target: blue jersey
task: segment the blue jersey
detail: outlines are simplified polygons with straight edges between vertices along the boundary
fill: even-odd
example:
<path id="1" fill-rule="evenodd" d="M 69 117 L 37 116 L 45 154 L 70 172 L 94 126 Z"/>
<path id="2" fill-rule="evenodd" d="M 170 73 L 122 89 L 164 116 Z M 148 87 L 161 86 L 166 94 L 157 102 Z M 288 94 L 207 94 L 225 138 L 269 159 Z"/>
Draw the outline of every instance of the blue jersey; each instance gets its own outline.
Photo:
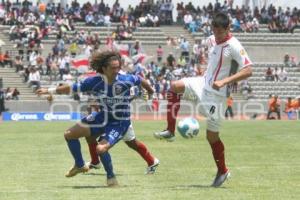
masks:
<path id="1" fill-rule="evenodd" d="M 103 76 L 99 75 L 85 79 L 82 83 L 77 83 L 73 85 L 73 92 L 88 92 L 94 96 L 98 99 L 100 105 L 101 111 L 106 113 L 109 121 L 130 120 L 130 88 L 134 86 L 139 86 L 141 83 L 141 78 L 137 76 L 128 74 L 121 74 L 119 73 L 116 78 L 114 82 L 110 85 L 105 82 Z"/>

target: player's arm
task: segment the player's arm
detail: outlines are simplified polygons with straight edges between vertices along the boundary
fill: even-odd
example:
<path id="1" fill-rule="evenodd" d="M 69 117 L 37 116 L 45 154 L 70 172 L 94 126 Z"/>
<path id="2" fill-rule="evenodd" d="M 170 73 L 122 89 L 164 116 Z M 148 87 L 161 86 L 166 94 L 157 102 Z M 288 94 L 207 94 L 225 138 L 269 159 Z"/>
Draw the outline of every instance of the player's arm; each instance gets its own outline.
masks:
<path id="1" fill-rule="evenodd" d="M 154 92 L 154 90 L 151 86 L 147 81 L 146 79 L 142 79 L 141 82 L 142 89 L 143 87 L 146 91 L 147 89 L 147 91 L 150 97 Z"/>
<path id="2" fill-rule="evenodd" d="M 249 58 L 247 53 L 240 43 L 238 42 L 231 46 L 230 51 L 232 58 L 232 59 L 236 61 L 239 67 L 239 69 L 236 74 L 234 74 L 225 78 L 224 79 L 215 81 L 212 87 L 217 90 L 218 90 L 224 86 L 231 83 L 237 82 L 241 80 L 243 80 L 251 76 L 252 74 L 252 63 Z"/>
<path id="3" fill-rule="evenodd" d="M 245 79 L 251 76 L 252 76 L 252 67 L 253 66 L 249 65 L 240 70 L 240 71 L 235 74 L 225 78 L 221 80 L 218 80 L 214 82 L 212 87 L 217 90 L 218 90 L 224 86 L 228 84 L 240 81 Z"/>
<path id="4" fill-rule="evenodd" d="M 41 88 L 36 91 L 37 96 L 38 95 L 49 94 L 70 94 L 71 90 L 71 86 L 69 85 L 60 85 L 62 86 L 55 87 L 45 88 Z"/>

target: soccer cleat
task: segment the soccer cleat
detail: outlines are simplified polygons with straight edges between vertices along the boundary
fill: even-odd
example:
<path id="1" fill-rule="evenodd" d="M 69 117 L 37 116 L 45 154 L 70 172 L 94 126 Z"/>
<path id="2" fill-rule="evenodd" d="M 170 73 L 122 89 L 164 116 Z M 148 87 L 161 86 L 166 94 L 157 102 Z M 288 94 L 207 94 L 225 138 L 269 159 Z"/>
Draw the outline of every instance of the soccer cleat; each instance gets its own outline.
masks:
<path id="1" fill-rule="evenodd" d="M 87 162 L 85 165 L 89 167 L 89 169 L 100 169 L 101 167 L 101 163 L 100 162 L 97 164 L 92 164 L 91 162 Z"/>
<path id="2" fill-rule="evenodd" d="M 117 180 L 116 177 L 111 177 L 113 178 L 108 178 L 107 181 L 107 186 L 110 187 L 118 187 L 119 185 Z"/>
<path id="3" fill-rule="evenodd" d="M 145 174 L 154 174 L 156 170 L 160 163 L 160 161 L 156 158 L 154 158 L 154 163 L 150 166 L 147 167 L 146 170 Z"/>
<path id="4" fill-rule="evenodd" d="M 175 135 L 168 130 L 164 130 L 164 131 L 154 133 L 154 137 L 157 139 L 164 139 L 169 142 L 173 142 L 175 139 Z"/>
<path id="5" fill-rule="evenodd" d="M 228 169 L 227 172 L 223 174 L 217 173 L 217 174 L 211 186 L 214 187 L 219 187 L 230 177 L 230 173 Z"/>
<path id="6" fill-rule="evenodd" d="M 67 177 L 72 177 L 78 174 L 79 173 L 83 173 L 88 172 L 89 168 L 87 165 L 82 166 L 84 167 L 78 168 L 78 167 L 74 165 L 65 175 Z"/>

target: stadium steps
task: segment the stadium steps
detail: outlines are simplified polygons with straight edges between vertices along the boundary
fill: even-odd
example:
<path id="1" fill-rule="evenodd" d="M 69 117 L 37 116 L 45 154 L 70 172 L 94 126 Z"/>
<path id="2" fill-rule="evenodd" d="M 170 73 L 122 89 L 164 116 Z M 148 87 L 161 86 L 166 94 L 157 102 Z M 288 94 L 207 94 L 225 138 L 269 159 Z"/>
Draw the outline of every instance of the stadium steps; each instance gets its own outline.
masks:
<path id="1" fill-rule="evenodd" d="M 195 42 L 195 40 L 191 34 L 185 29 L 184 30 L 183 26 L 174 25 L 172 26 L 161 26 L 161 30 L 165 33 L 167 39 L 167 37 L 179 38 L 182 34 L 184 38 L 186 38 L 189 43 L 190 47 L 190 53 Z"/>
<path id="2" fill-rule="evenodd" d="M 16 73 L 15 72 L 13 68 L 1 68 L 0 66 L 0 76 L 3 80 L 3 88 L 5 89 L 9 87 L 12 88 L 17 88 L 20 92 L 19 99 L 22 100 L 36 100 L 40 99 L 34 94 L 33 89 L 28 87 L 27 83 L 24 83 L 21 77 Z"/>
<path id="3" fill-rule="evenodd" d="M 294 97 L 300 96 L 300 72 L 295 68 L 285 67 L 285 68 L 288 73 L 288 80 L 284 82 L 280 82 L 268 81 L 265 80 L 265 71 L 267 67 L 271 67 L 273 69 L 278 66 L 278 70 L 281 66 L 285 66 L 281 63 L 255 63 L 253 66 L 253 76 L 248 79 L 250 85 L 253 91 L 255 98 L 260 99 L 267 99 L 269 98 L 269 94 L 273 94 L 278 95 L 281 99 L 285 99 L 289 97 L 296 98 Z"/>
<path id="4" fill-rule="evenodd" d="M 244 96 L 239 92 L 237 93 L 231 93 L 231 95 L 234 100 L 234 101 L 245 100 Z"/>

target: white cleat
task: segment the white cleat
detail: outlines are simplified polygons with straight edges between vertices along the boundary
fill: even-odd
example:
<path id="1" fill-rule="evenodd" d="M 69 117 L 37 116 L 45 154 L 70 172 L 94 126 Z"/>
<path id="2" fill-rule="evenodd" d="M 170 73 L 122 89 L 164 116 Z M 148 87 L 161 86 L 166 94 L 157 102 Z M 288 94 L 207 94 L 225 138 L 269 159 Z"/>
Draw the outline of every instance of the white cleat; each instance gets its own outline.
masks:
<path id="1" fill-rule="evenodd" d="M 168 130 L 164 130 L 164 131 L 154 133 L 154 137 L 157 139 L 163 140 L 161 139 L 163 139 L 169 142 L 173 142 L 175 139 L 175 135 Z"/>
<path id="2" fill-rule="evenodd" d="M 87 167 L 88 165 L 89 169 L 100 169 L 101 167 L 101 163 L 100 162 L 97 164 L 92 164 L 91 162 L 87 162 L 86 165 Z"/>
<path id="3" fill-rule="evenodd" d="M 157 158 L 154 158 L 154 163 L 150 166 L 147 167 L 146 170 L 145 174 L 154 174 L 155 173 L 158 166 L 159 166 L 160 162 Z"/>
<path id="4" fill-rule="evenodd" d="M 227 172 L 223 174 L 219 174 L 218 172 L 211 186 L 214 187 L 219 187 L 230 177 L 230 173 L 228 169 Z"/>

